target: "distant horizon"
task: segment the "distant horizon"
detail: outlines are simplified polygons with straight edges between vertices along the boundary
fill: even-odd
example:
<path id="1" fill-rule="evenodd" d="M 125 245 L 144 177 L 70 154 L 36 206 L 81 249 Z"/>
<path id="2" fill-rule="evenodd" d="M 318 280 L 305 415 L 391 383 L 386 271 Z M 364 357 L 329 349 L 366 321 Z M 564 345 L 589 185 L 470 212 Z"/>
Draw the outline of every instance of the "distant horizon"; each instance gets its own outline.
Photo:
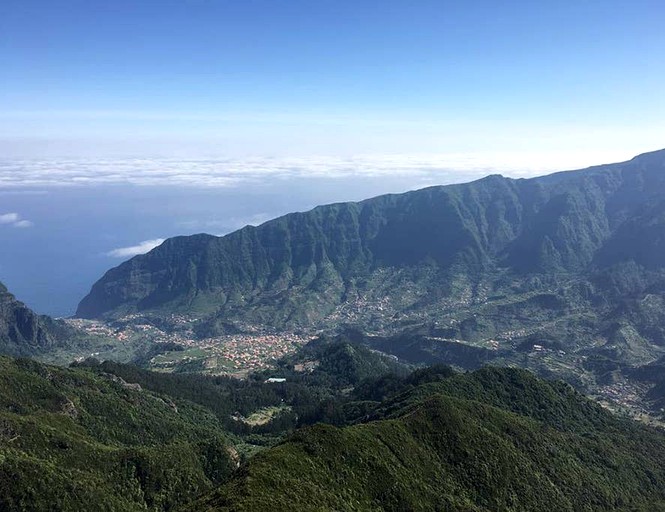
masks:
<path id="1" fill-rule="evenodd" d="M 497 169 L 485 169 L 472 159 L 466 159 L 467 170 L 441 167 L 441 160 L 414 159 L 403 155 L 397 158 L 334 159 L 336 172 L 331 172 L 331 159 L 226 159 L 222 163 L 206 161 L 193 173 L 192 161 L 170 160 L 167 168 L 158 160 L 112 160 L 68 161 L 37 160 L 38 165 L 31 168 L 29 162 L 0 159 L 0 235 L 5 249 L 0 256 L 0 280 L 21 300 L 38 312 L 55 316 L 69 316 L 94 282 L 108 270 L 136 255 L 145 253 L 171 237 L 201 233 L 222 236 L 249 224 L 256 225 L 288 213 L 308 210 L 322 204 L 362 200 L 388 193 L 401 193 L 426 187 L 468 182 L 497 173 Z M 500 169 L 500 174 L 514 178 L 532 178 L 562 171 L 584 169 L 580 167 L 534 171 Z M 585 162 L 593 166 L 627 161 L 639 154 L 633 154 L 616 160 Z M 224 170 L 232 162 L 231 173 Z M 448 163 L 460 165 L 460 159 Z"/>

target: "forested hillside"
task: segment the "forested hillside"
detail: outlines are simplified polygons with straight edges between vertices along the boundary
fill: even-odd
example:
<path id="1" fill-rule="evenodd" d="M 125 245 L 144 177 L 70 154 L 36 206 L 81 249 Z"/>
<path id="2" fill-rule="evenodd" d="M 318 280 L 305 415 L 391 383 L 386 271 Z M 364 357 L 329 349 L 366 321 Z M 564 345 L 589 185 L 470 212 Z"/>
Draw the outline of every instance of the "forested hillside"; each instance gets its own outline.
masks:
<path id="1" fill-rule="evenodd" d="M 522 511 L 545 510 L 570 511 L 658 510 L 665 506 L 665 435 L 612 416 L 562 383 L 546 383 L 519 369 L 485 369 L 466 375 L 434 370 L 421 371 L 401 381 L 387 398 L 368 407 L 344 428 L 321 424 L 298 431 L 284 443 L 259 454 L 233 476 L 231 481 L 190 507 L 189 511 L 320 510 L 437 510 L 482 511 L 509 510 Z M 348 405 L 349 419 L 361 408 Z M 364 392 L 360 389 L 355 397 L 361 401 Z M 374 385 L 363 389 L 376 390 Z"/>
<path id="2" fill-rule="evenodd" d="M 0 357 L 0 509 L 9 511 L 154 510 L 169 510 L 194 498 L 228 476 L 236 465 L 235 451 L 231 449 L 224 430 L 211 412 L 188 402 L 171 400 L 168 396 L 155 394 L 110 374 L 95 375 L 86 371 L 44 365 L 29 360 Z"/>

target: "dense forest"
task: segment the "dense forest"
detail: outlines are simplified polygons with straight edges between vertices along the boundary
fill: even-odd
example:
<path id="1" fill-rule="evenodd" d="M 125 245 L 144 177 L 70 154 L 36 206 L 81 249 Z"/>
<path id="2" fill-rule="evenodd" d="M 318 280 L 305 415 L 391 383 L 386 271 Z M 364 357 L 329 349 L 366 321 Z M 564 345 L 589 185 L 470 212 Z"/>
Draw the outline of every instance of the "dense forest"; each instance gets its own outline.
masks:
<path id="1" fill-rule="evenodd" d="M 190 374 L 159 374 L 131 365 L 89 359 L 66 368 L 46 365 L 27 359 L 0 358 L 0 510 L 173 510 L 225 481 L 238 466 L 254 454 L 275 444 L 299 427 L 321 422 L 346 422 L 344 403 L 350 399 L 344 391 L 385 373 L 406 375 L 408 368 L 363 347 L 341 342 L 321 341 L 300 354 L 282 362 L 280 371 L 286 382 L 267 383 L 268 375 L 257 374 L 246 380 Z M 310 372 L 296 372 L 293 365 L 303 358 L 320 360 L 318 367 Z M 250 421 L 258 413 L 260 420 Z"/>
<path id="2" fill-rule="evenodd" d="M 457 510 L 461 511 L 530 510 L 592 511 L 601 510 L 661 510 L 665 505 L 665 435 L 617 418 L 577 393 L 567 384 L 539 380 L 523 370 L 486 368 L 469 374 L 457 374 L 444 367 L 418 371 L 405 378 L 389 378 L 361 386 L 353 393 L 357 402 L 346 403 L 346 427 L 319 424 L 299 430 L 280 445 L 258 454 L 231 477 L 230 481 L 186 510 L 235 511 L 274 510 Z"/>
<path id="3" fill-rule="evenodd" d="M 66 369 L 44 365 L 25 359 L 14 360 L 3 357 L 0 361 L 0 509 L 9 511 L 94 510 L 171 510 L 223 481 L 237 465 L 237 456 L 223 428 L 211 412 L 190 402 L 174 400 L 165 395 L 158 395 L 110 374 L 96 375 L 81 369 Z"/>
<path id="4" fill-rule="evenodd" d="M 275 371 L 244 380 L 188 374 L 158 374 L 131 365 L 87 360 L 68 370 L 23 359 L 0 359 L 0 507 L 4 510 L 177 510 L 396 510 L 656 510 L 665 504 L 665 434 L 613 415 L 562 382 L 540 380 L 525 370 L 490 368 L 462 374 L 440 365 L 415 370 L 345 339 L 321 339 L 279 363 L 284 382 L 266 382 Z M 318 361 L 309 371 L 295 370 L 300 364 Z"/>

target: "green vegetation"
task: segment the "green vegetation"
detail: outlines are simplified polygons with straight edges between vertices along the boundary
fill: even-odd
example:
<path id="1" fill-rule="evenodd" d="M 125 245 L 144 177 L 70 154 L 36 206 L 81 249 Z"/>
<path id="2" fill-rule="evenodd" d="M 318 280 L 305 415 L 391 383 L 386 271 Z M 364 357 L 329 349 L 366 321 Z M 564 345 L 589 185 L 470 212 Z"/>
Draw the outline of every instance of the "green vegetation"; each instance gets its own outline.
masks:
<path id="1" fill-rule="evenodd" d="M 657 510 L 665 504 L 665 435 L 609 413 L 562 382 L 546 382 L 523 370 L 486 368 L 465 375 L 442 365 L 409 371 L 394 360 L 343 338 L 321 338 L 282 362 L 278 372 L 287 382 L 265 383 L 270 373 L 258 374 L 245 381 L 192 374 L 155 373 L 134 366 L 88 360 L 67 370 L 27 360 L 0 358 L 0 509 L 5 510 L 193 510 L 526 510 Z"/>
<path id="2" fill-rule="evenodd" d="M 101 375 L 113 374 L 127 382 L 139 384 L 142 388 L 178 399 L 198 404 L 213 413 L 225 430 L 241 436 L 256 434 L 281 434 L 296 427 L 322 421 L 332 421 L 332 414 L 338 415 L 339 396 L 344 390 L 367 380 L 387 374 L 398 376 L 407 374 L 411 367 L 396 362 L 388 357 L 376 354 L 366 347 L 352 344 L 344 337 L 334 339 L 322 338 L 310 344 L 296 355 L 281 361 L 276 370 L 252 374 L 245 380 L 222 376 L 214 377 L 188 373 L 169 374 L 152 372 L 135 366 L 108 361 L 101 363 L 94 360 L 87 360 L 75 365 Z M 282 412 L 273 417 L 271 421 L 256 426 L 237 420 L 233 417 L 249 417 L 256 412 L 267 408 L 277 408 Z M 318 365 L 311 371 L 297 371 L 293 368 L 302 361 L 315 361 Z M 265 383 L 273 374 L 287 379 L 282 383 Z"/>
<path id="3" fill-rule="evenodd" d="M 213 414 L 194 404 L 155 394 L 110 375 L 96 375 L 81 369 L 62 369 L 23 359 L 0 358 L 0 510 L 73 510 L 169 510 L 192 499 L 221 481 L 233 470 L 235 463 L 224 432 Z"/>
<path id="4" fill-rule="evenodd" d="M 84 361 L 69 369 L 45 365 L 31 360 L 0 357 L 0 510 L 172 510 L 204 493 L 227 478 L 242 459 L 274 444 L 298 426 L 310 424 L 333 416 L 342 422 L 341 404 L 333 406 L 342 395 L 342 389 L 370 375 L 379 375 L 387 366 L 373 366 L 381 358 L 364 347 L 322 342 L 308 349 L 305 357 L 325 360 L 315 372 L 295 372 L 291 362 L 285 362 L 282 371 L 288 376 L 287 383 L 264 383 L 269 374 L 257 375 L 246 381 L 225 377 L 208 377 L 200 375 L 155 373 L 134 366 L 111 362 Z"/>
<path id="5" fill-rule="evenodd" d="M 525 511 L 548 510 L 658 510 L 665 506 L 665 435 L 616 418 L 563 384 L 544 382 L 521 370 L 486 369 L 462 376 L 444 369 L 420 372 L 403 380 L 397 393 L 370 408 L 370 413 L 352 425 L 341 428 L 322 424 L 299 430 L 285 442 L 254 457 L 234 475 L 231 481 L 191 506 L 188 510 L 250 511 L 259 510 L 404 510 Z"/>

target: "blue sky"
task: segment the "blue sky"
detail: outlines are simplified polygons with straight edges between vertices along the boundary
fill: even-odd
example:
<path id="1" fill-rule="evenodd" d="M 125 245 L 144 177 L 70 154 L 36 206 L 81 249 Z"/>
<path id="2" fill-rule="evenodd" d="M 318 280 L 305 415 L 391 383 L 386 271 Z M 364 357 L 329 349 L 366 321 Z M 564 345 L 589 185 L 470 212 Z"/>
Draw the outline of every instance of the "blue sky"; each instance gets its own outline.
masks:
<path id="1" fill-rule="evenodd" d="M 202 232 L 220 234 L 291 211 L 334 201 L 356 200 L 383 193 L 469 180 L 494 172 L 517 178 L 629 159 L 636 154 L 665 147 L 665 29 L 665 3 L 661 0 L 444 1 L 404 0 L 1 0 L 0 13 L 0 280 L 38 312 L 69 315 L 94 281 L 113 265 L 169 236 Z"/>
<path id="2" fill-rule="evenodd" d="M 89 155 L 91 144 L 102 154 L 169 156 L 176 150 L 189 156 L 210 155 L 324 154 L 516 151 L 527 149 L 549 151 L 624 150 L 627 155 L 664 146 L 665 34 L 665 3 L 657 0 L 588 0 L 537 2 L 454 1 L 206 0 L 113 1 L 5 0 L 0 5 L 0 149 L 26 156 L 46 154 Z"/>

